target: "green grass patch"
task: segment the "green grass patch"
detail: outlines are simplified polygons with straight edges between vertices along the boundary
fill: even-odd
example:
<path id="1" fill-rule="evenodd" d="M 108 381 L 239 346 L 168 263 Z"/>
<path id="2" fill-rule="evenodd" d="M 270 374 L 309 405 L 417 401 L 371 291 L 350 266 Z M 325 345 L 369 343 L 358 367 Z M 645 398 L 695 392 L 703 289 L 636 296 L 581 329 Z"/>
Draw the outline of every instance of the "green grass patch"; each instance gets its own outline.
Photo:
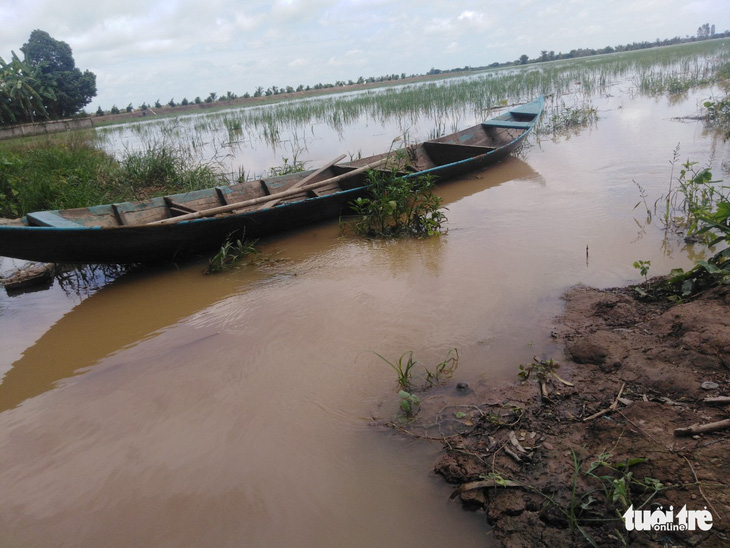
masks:
<path id="1" fill-rule="evenodd" d="M 201 163 L 181 149 L 164 145 L 127 152 L 119 159 L 101 150 L 89 139 L 74 137 L 64 139 L 57 138 L 6 144 L 0 149 L 0 217 L 19 217 L 31 211 L 79 207 L 144 198 L 165 193 L 186 191 L 212 187 L 226 182 L 224 175 L 213 165 Z"/>

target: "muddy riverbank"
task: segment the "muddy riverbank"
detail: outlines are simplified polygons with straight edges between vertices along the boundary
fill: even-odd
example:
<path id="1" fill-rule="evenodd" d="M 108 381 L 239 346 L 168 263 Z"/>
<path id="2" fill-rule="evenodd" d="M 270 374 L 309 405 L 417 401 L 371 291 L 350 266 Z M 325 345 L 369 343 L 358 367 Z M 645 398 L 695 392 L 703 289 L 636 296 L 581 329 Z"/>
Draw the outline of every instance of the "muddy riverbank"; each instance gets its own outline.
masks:
<path id="1" fill-rule="evenodd" d="M 454 494 L 466 508 L 485 512 L 495 539 L 505 546 L 629 545 L 718 546 L 729 543 L 730 492 L 727 487 L 730 465 L 726 457 L 730 432 L 726 430 L 695 434 L 681 429 L 728 419 L 728 405 L 713 403 L 712 398 L 730 395 L 730 286 L 715 287 L 682 304 L 638 301 L 631 288 L 600 290 L 579 286 L 565 294 L 566 306 L 551 335 L 564 344 L 565 357 L 556 370 L 547 359 L 524 365 L 529 375 L 522 383 L 494 386 L 483 382 L 462 405 L 453 405 L 454 400 L 436 395 L 425 401 L 418 421 L 407 428 L 412 434 L 430 420 L 431 432 L 420 430 L 419 435 L 446 437 L 444 453 L 434 471 L 456 487 Z M 621 516 L 630 505 L 635 510 L 673 512 L 669 527 L 681 528 L 681 509 L 710 512 L 711 520 L 693 530 L 628 531 Z"/>

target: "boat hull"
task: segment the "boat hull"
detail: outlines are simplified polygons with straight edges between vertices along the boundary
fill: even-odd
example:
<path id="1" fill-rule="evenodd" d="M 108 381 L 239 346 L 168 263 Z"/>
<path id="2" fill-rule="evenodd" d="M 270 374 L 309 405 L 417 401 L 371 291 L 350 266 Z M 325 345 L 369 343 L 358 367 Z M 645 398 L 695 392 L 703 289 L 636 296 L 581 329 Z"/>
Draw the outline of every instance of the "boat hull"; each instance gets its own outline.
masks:
<path id="1" fill-rule="evenodd" d="M 60 226 L 0 225 L 0 255 L 33 261 L 71 263 L 115 263 L 119 264 L 163 262 L 181 260 L 195 254 L 216 250 L 228 237 L 254 239 L 290 230 L 327 219 L 338 217 L 349 210 L 348 204 L 368 192 L 361 175 L 356 186 L 321 196 L 304 198 L 279 204 L 273 207 L 165 223 L 138 224 L 114 226 L 82 226 L 66 221 Z M 510 119 L 518 121 L 520 108 L 526 109 L 532 121 L 526 125 L 514 134 L 510 133 L 503 145 L 492 149 L 483 148 L 487 152 L 452 161 L 471 147 L 462 145 L 459 140 L 466 141 L 472 137 L 468 129 L 455 134 L 459 139 L 450 141 L 448 136 L 424 143 L 438 149 L 441 163 L 403 176 L 412 177 L 427 174 L 442 182 L 485 168 L 500 161 L 510 154 L 520 145 L 534 125 L 542 110 L 543 98 L 513 110 Z M 64 211 L 43 213 L 60 214 Z M 478 125 L 474 131 L 482 130 Z M 513 124 L 523 124 L 513 120 Z"/>

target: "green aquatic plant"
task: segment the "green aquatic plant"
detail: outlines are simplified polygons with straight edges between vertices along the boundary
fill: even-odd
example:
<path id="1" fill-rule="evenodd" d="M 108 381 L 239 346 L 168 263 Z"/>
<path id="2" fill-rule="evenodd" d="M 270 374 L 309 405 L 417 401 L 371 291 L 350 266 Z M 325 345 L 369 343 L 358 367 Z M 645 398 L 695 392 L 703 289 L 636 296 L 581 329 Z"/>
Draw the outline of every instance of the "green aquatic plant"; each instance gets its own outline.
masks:
<path id="1" fill-rule="evenodd" d="M 255 247 L 255 241 L 246 241 L 243 237 L 235 240 L 233 235 L 230 235 L 221 246 L 218 252 L 209 260 L 209 264 L 205 271 L 206 274 L 212 274 L 222 272 L 232 268 L 244 257 L 248 255 L 258 253 L 258 251 Z"/>
<path id="2" fill-rule="evenodd" d="M 387 363 L 396 373 L 397 377 L 397 383 L 401 390 L 406 391 L 411 390 L 411 379 L 413 375 L 413 370 L 417 362 L 414 360 L 412 351 L 407 351 L 402 354 L 394 363 L 377 353 L 374 354 Z"/>
<path id="3" fill-rule="evenodd" d="M 408 417 L 415 415 L 417 410 L 420 405 L 420 401 L 418 397 L 414 394 L 408 392 L 404 390 L 399 391 L 400 401 L 400 407 Z"/>
<path id="4" fill-rule="evenodd" d="M 394 173 L 384 173 L 373 171 L 367 171 L 367 181 L 369 196 L 358 198 L 350 204 L 358 218 L 354 224 L 354 230 L 359 235 L 378 238 L 390 238 L 406 236 L 424 237 L 442 234 L 447 218 L 441 210 L 441 198 L 433 194 L 434 180 L 432 176 L 402 177 Z"/>
<path id="5" fill-rule="evenodd" d="M 398 359 L 392 362 L 376 352 L 372 352 L 386 363 L 396 372 L 397 378 L 397 383 L 400 389 L 404 391 L 411 391 L 414 389 L 413 380 L 417 365 L 421 365 L 425 379 L 420 390 L 424 390 L 439 384 L 446 378 L 451 378 L 458 366 L 459 359 L 458 350 L 452 347 L 448 352 L 445 358 L 431 369 L 419 363 L 413 356 L 413 351 L 404 352 Z"/>
<path id="6" fill-rule="evenodd" d="M 441 383 L 442 378 L 451 378 L 458 366 L 459 360 L 458 350 L 455 347 L 449 350 L 445 359 L 439 363 L 435 365 L 433 371 L 425 367 L 426 375 L 426 383 L 430 386 L 434 386 Z"/>

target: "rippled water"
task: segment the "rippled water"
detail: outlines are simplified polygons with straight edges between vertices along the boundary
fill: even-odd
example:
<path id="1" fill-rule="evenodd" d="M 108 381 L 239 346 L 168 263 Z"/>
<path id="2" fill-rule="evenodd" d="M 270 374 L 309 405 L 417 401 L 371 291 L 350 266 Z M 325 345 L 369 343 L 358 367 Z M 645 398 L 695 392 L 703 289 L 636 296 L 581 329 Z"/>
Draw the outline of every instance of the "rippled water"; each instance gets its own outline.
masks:
<path id="1" fill-rule="evenodd" d="M 596 126 L 557 139 L 535 139 L 520 157 L 442 187 L 450 232 L 438 240 L 373 242 L 342 236 L 336 221 L 262 242 L 256 263 L 218 276 L 203 276 L 203 263 L 134 272 L 83 296 L 59 288 L 12 297 L 0 294 L 0 493 L 0 546 L 485 546 L 490 542 L 483 515 L 467 513 L 447 498 L 451 489 L 432 473 L 440 446 L 370 426 L 373 418 L 387 421 L 398 412 L 394 373 L 373 351 L 393 359 L 409 349 L 425 363 L 440 361 L 453 346 L 462 357 L 456 378 L 475 386 L 515 379 L 517 367 L 537 354 L 561 359 L 549 335 L 565 289 L 579 283 L 605 287 L 639 281 L 633 261 L 651 260 L 651 275 L 690 265 L 695 251 L 673 238 L 665 243 L 659 226 L 641 227 L 636 180 L 655 198 L 667 188 L 673 149 L 680 143 L 680 158 L 713 163 L 716 175 L 730 158 L 727 144 L 705 132 L 700 123 L 673 119 L 696 113 L 696 105 L 708 92 L 699 91 L 680 100 L 640 98 L 616 88 L 611 96 L 594 99 L 600 118 Z"/>

